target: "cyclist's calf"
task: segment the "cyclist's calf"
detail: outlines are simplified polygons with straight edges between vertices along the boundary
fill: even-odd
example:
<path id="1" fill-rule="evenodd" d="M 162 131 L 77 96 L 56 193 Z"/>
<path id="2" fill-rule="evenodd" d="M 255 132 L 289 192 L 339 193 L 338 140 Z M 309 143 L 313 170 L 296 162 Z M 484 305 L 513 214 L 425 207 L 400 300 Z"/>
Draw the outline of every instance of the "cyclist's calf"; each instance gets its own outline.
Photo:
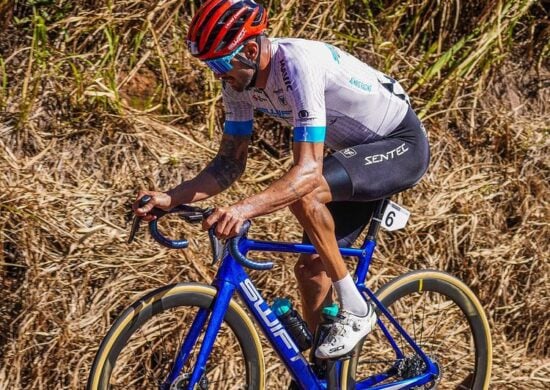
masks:
<path id="1" fill-rule="evenodd" d="M 332 303 L 332 284 L 330 279 L 327 275 L 325 268 L 318 254 L 301 254 L 294 268 L 294 272 L 298 283 L 302 305 L 302 311 L 303 317 L 311 331 L 314 332 L 320 320 L 321 311 L 323 307 Z"/>

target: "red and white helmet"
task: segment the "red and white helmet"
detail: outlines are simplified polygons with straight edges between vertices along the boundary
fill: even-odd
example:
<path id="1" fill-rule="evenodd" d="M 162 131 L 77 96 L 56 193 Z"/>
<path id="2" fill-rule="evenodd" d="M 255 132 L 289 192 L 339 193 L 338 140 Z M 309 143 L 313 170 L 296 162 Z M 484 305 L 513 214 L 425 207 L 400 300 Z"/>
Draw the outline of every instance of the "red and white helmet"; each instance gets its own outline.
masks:
<path id="1" fill-rule="evenodd" d="M 188 47 L 192 55 L 202 60 L 207 60 L 222 57 L 230 54 L 250 38 L 262 34 L 267 26 L 267 11 L 253 0 L 206 0 L 204 4 L 198 9 L 191 22 L 187 37 Z"/>

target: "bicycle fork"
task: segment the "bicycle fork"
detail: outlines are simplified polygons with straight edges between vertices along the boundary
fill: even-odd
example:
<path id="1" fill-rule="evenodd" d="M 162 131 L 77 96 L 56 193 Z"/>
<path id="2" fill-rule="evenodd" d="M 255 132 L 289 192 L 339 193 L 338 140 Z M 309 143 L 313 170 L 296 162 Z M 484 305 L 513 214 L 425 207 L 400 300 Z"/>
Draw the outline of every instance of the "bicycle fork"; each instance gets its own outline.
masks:
<path id="1" fill-rule="evenodd" d="M 203 375 L 206 367 L 206 363 L 222 323 L 235 289 L 234 285 L 227 282 L 222 282 L 211 307 L 212 308 L 201 308 L 198 312 L 180 350 L 168 377 L 162 386 L 162 389 L 169 389 L 171 384 L 178 378 L 196 343 L 203 329 L 209 314 L 211 314 L 201 346 L 189 380 L 187 384 L 188 388 L 193 389 Z"/>

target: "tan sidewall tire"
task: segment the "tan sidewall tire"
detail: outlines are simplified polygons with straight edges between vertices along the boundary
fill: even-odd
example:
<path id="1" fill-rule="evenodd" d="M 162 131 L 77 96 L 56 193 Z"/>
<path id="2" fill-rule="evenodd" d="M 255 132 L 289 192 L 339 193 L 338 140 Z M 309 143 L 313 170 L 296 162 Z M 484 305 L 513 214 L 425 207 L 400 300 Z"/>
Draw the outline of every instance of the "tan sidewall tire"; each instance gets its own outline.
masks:
<path id="1" fill-rule="evenodd" d="M 120 315 L 103 340 L 94 360 L 88 381 L 87 390 L 107 390 L 109 378 L 121 348 L 132 334 L 143 323 L 155 315 L 167 309 L 180 306 L 193 306 L 208 307 L 216 295 L 216 290 L 213 286 L 195 283 L 181 283 L 163 287 L 153 291 L 134 303 Z M 259 336 L 251 320 L 243 309 L 233 299 L 230 304 L 224 320 L 234 333 L 240 344 L 246 361 L 248 389 L 265 389 L 265 370 L 263 353 Z"/>
<path id="2" fill-rule="evenodd" d="M 476 350 L 476 369 L 473 389 L 479 389 L 488 390 L 489 386 L 492 366 L 492 344 L 489 324 L 483 308 L 474 293 L 463 282 L 444 272 L 433 270 L 422 270 L 408 273 L 394 279 L 382 287 L 376 294 L 379 300 L 387 307 L 400 298 L 413 292 L 424 291 L 436 291 L 449 297 L 461 308 L 470 324 L 470 328 L 473 332 Z M 355 369 L 357 365 L 357 360 L 360 354 L 356 353 L 353 358 L 343 365 L 341 375 L 342 384 L 352 389 L 355 382 Z"/>

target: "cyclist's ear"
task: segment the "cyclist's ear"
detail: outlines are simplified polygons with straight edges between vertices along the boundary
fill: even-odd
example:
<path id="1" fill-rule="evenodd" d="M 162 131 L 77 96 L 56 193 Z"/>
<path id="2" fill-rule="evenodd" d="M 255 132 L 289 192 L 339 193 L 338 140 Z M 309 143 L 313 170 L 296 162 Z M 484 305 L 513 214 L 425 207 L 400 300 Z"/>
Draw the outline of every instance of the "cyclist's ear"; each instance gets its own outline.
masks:
<path id="1" fill-rule="evenodd" d="M 252 39 L 247 42 L 246 42 L 242 52 L 247 59 L 254 62 L 259 54 L 259 46 L 257 42 Z"/>

